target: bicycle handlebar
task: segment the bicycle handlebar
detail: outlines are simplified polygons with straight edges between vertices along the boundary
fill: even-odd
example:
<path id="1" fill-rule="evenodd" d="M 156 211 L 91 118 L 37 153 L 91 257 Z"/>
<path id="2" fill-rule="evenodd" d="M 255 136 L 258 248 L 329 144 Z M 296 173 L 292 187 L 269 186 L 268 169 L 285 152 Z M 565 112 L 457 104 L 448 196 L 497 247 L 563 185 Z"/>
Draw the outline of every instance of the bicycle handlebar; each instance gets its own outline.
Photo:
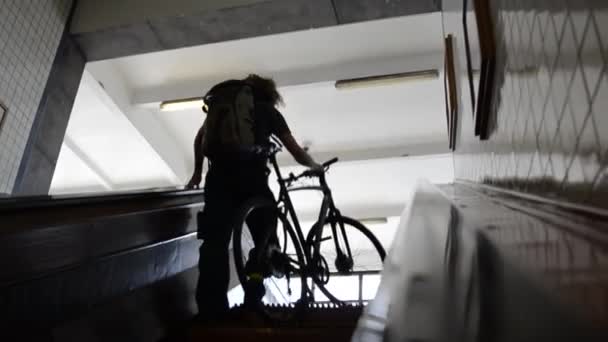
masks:
<path id="1" fill-rule="evenodd" d="M 335 157 L 331 159 L 330 160 L 323 163 L 322 166 L 325 168 L 327 168 L 338 161 L 339 160 L 338 157 Z"/>
<path id="2" fill-rule="evenodd" d="M 302 172 L 298 175 L 293 175 L 295 174 L 291 173 L 287 179 L 284 179 L 285 182 L 290 183 L 294 182 L 302 178 L 309 177 L 318 177 L 325 173 L 329 168 L 332 165 L 336 163 L 339 159 L 335 157 L 321 164 L 322 165 L 324 170 L 322 173 L 318 173 L 312 170 L 306 170 Z"/>
<path id="3" fill-rule="evenodd" d="M 260 152 L 268 157 L 270 157 L 276 154 L 281 151 L 283 147 L 281 143 L 277 139 L 272 136 L 273 140 L 274 143 L 273 143 L 266 147 L 260 149 L 258 152 Z M 321 166 L 325 169 L 329 168 L 332 165 L 339 161 L 339 157 L 335 157 L 321 164 Z M 309 170 L 305 171 L 300 175 L 298 175 L 298 177 L 302 176 L 302 175 L 307 172 L 311 172 Z"/>

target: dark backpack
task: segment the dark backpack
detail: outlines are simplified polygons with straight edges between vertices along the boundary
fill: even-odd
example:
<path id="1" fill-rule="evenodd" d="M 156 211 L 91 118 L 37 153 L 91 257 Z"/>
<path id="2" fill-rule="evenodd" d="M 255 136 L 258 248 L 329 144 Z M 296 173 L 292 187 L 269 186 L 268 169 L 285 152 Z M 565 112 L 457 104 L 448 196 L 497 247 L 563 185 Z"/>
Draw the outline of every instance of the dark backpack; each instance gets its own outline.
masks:
<path id="1" fill-rule="evenodd" d="M 242 81 L 227 81 L 216 86 L 210 90 L 208 94 L 204 97 L 207 115 L 204 123 L 203 150 L 204 154 L 211 159 L 226 151 L 247 149 L 253 147 L 255 143 L 255 134 L 254 130 L 255 124 L 255 104 L 253 90 L 250 85 Z"/>

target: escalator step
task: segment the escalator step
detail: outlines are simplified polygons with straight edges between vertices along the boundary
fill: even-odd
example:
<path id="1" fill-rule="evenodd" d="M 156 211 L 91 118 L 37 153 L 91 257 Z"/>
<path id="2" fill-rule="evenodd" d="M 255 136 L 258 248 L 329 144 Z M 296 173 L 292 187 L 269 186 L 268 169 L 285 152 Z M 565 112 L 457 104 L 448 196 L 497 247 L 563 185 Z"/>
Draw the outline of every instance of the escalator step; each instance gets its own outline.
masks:
<path id="1" fill-rule="evenodd" d="M 325 306 L 310 307 L 299 312 L 297 318 L 292 320 L 267 322 L 255 313 L 239 308 L 233 308 L 227 319 L 220 322 L 201 324 L 196 324 L 191 327 L 189 341 L 285 341 L 294 342 L 305 341 L 310 342 L 312 338 L 317 342 L 329 341 L 334 342 L 349 341 L 362 311 L 362 306 L 333 307 L 325 305 Z M 266 307 L 274 314 L 284 313 L 288 310 L 294 310 L 292 307 Z"/>

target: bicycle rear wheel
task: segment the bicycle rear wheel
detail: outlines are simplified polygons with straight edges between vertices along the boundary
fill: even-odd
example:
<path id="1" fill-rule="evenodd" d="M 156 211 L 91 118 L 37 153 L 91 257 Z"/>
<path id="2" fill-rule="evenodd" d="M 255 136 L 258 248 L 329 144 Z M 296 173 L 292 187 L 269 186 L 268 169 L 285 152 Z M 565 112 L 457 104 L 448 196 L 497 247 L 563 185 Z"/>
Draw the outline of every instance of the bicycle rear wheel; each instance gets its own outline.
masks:
<path id="1" fill-rule="evenodd" d="M 265 271 L 264 285 L 266 293 L 263 299 L 263 304 L 272 304 L 292 306 L 296 305 L 301 299 L 305 298 L 306 290 L 305 277 L 301 277 L 305 262 L 304 255 L 296 234 L 286 217 L 278 211 L 275 202 L 264 198 L 254 198 L 246 203 L 235 217 L 233 232 L 233 244 L 234 264 L 239 280 L 243 287 L 248 282 L 248 264 L 253 257 L 269 263 L 264 265 Z M 277 217 L 276 233 L 278 238 L 278 246 L 269 239 L 261 238 L 260 233 L 267 234 L 271 232 L 253 232 L 247 223 L 254 215 L 259 214 L 260 210 L 264 210 L 274 213 Z M 279 250 L 280 254 L 274 253 L 268 256 L 270 244 L 275 251 Z M 241 292 L 241 298 L 233 298 L 237 303 L 244 300 L 244 291 Z M 263 246 L 259 246 L 254 243 L 254 235 L 259 244 L 266 240 Z M 283 315 L 279 318 L 290 318 Z M 265 314 L 271 315 L 270 311 Z M 273 319 L 278 317 L 268 317 Z"/>
<path id="2" fill-rule="evenodd" d="M 321 267 L 324 272 L 316 272 L 313 278 L 315 287 L 320 291 L 315 291 L 315 301 L 330 301 L 336 304 L 355 303 L 365 300 L 363 291 L 360 287 L 365 278 L 377 277 L 382 268 L 386 253 L 380 242 L 369 229 L 359 222 L 351 218 L 340 216 L 328 218 L 324 226 L 316 226 L 308 233 L 306 245 L 318 271 Z M 319 230 L 322 230 L 321 239 L 317 240 Z"/>

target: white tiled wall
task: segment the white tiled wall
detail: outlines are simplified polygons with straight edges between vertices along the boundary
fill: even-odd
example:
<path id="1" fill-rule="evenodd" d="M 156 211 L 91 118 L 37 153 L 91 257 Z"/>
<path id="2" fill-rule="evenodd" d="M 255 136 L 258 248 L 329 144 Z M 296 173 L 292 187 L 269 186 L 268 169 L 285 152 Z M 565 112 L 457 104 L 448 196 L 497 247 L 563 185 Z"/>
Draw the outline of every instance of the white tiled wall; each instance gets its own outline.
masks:
<path id="1" fill-rule="evenodd" d="M 468 115 L 469 125 L 462 125 L 455 157 L 456 178 L 476 182 L 480 182 L 517 191 L 608 209 L 608 1 L 554 0 L 491 0 L 490 4 L 494 8 L 498 57 L 495 107 L 490 115 L 493 129 L 488 141 L 480 141 L 473 133 L 473 122 Z"/>
<path id="2" fill-rule="evenodd" d="M 36 112 L 42 96 L 69 12 L 73 0 L 0 0 L 0 100 L 8 109 L 4 122 L 0 130 L 0 193 L 8 193 L 12 191 L 15 180 Z"/>

